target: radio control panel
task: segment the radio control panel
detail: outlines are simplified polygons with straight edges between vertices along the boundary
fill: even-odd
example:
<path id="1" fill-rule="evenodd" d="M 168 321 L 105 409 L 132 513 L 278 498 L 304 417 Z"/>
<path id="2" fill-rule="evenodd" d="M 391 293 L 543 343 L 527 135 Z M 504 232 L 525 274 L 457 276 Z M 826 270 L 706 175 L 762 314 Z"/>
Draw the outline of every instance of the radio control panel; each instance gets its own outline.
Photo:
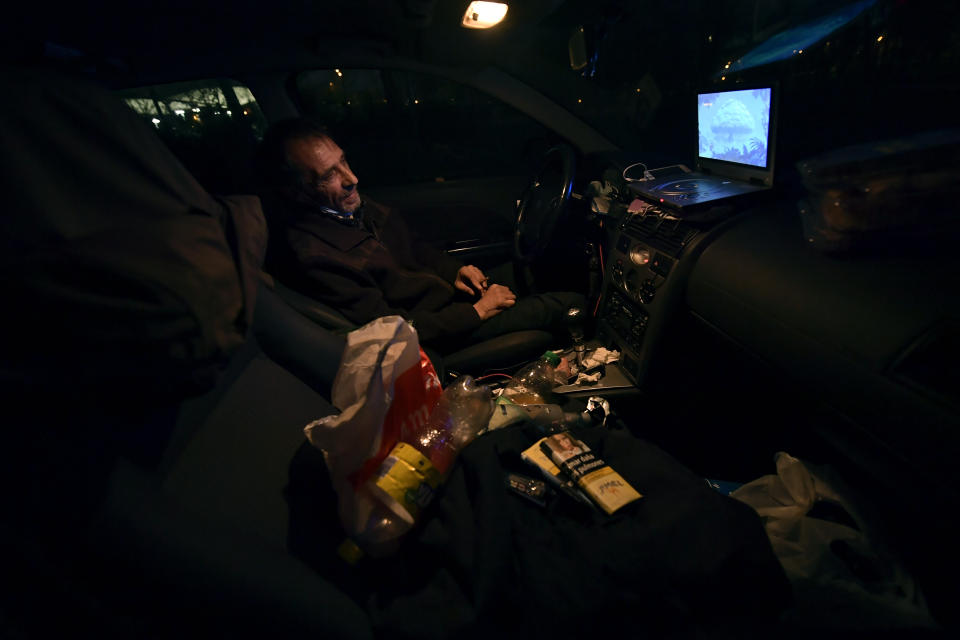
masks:
<path id="1" fill-rule="evenodd" d="M 628 298 L 644 304 L 652 303 L 659 287 L 669 274 L 675 261 L 670 257 L 643 243 L 633 239 L 625 233 L 621 233 L 612 260 L 610 275 L 612 283 L 616 289 L 626 294 Z"/>
<path id="2" fill-rule="evenodd" d="M 631 302 L 622 292 L 614 291 L 608 295 L 604 308 L 603 319 L 616 334 L 622 340 L 634 351 L 639 352 L 642 346 L 642 342 L 649 316 L 642 308 Z"/>
<path id="3" fill-rule="evenodd" d="M 613 348 L 621 350 L 621 368 L 637 384 L 644 375 L 645 363 L 650 353 L 644 342 L 653 318 L 655 326 L 662 326 L 662 317 L 669 312 L 665 287 L 672 274 L 679 271 L 677 264 L 686 247 L 696 236 L 697 230 L 651 206 L 640 212 L 628 215 L 619 226 L 613 239 L 606 265 L 604 299 L 601 307 L 599 331 L 602 340 Z"/>

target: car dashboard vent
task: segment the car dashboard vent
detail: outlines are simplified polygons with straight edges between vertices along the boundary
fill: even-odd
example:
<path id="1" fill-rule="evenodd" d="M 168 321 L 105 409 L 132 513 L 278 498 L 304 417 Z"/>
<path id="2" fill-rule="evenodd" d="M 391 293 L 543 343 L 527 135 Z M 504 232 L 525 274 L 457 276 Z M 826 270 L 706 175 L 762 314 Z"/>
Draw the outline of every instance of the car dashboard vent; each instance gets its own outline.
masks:
<path id="1" fill-rule="evenodd" d="M 634 215 L 627 222 L 623 229 L 625 233 L 675 258 L 679 257 L 683 249 L 697 234 L 697 230 L 679 220 L 653 214 Z"/>

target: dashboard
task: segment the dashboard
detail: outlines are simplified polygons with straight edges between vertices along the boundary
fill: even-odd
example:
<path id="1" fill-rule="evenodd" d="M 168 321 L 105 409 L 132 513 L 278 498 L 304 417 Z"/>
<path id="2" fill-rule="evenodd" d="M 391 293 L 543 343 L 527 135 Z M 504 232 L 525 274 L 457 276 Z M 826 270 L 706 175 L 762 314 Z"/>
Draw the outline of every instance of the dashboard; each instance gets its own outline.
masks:
<path id="1" fill-rule="evenodd" d="M 705 358 L 694 349 L 677 349 L 689 336 L 676 334 L 694 326 L 723 344 L 715 376 L 741 375 L 732 362 L 743 354 L 756 365 L 757 379 L 775 380 L 787 391 L 782 398 L 762 400 L 775 412 L 760 420 L 775 428 L 793 411 L 821 412 L 803 428 L 820 431 L 829 444 L 896 491 L 923 485 L 931 496 L 952 484 L 955 451 L 960 450 L 960 380 L 956 364 L 960 357 L 960 258 L 955 251 L 911 247 L 907 241 L 873 254 L 834 256 L 811 248 L 796 203 L 780 196 L 744 206 L 711 220 L 688 218 L 643 200 L 621 205 L 605 225 L 604 274 L 596 337 L 604 346 L 621 351 L 620 369 L 645 396 L 657 395 L 663 387 L 662 362 L 670 361 L 673 384 L 685 387 L 681 401 L 712 381 L 695 378 Z M 731 419 L 716 407 L 704 409 L 708 418 L 720 423 Z M 744 383 L 740 402 L 760 402 Z"/>
<path id="2" fill-rule="evenodd" d="M 620 211 L 606 244 L 604 283 L 601 299 L 597 336 L 601 342 L 621 352 L 620 368 L 635 385 L 642 385 L 658 349 L 662 335 L 682 303 L 682 295 L 690 269 L 700 251 L 723 224 L 716 221 L 696 224 L 678 217 L 670 211 L 638 198 Z"/>

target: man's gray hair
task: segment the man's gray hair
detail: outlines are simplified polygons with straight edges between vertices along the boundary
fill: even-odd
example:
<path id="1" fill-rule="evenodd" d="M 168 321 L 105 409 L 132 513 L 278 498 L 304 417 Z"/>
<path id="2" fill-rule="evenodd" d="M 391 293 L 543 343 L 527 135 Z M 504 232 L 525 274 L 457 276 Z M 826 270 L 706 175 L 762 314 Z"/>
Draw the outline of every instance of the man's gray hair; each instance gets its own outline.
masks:
<path id="1" fill-rule="evenodd" d="M 270 127 L 259 146 L 256 161 L 256 167 L 259 180 L 265 188 L 270 189 L 302 185 L 306 178 L 301 168 L 292 164 L 287 156 L 287 145 L 293 141 L 310 139 L 333 140 L 325 126 L 309 118 L 298 117 L 279 121 Z"/>

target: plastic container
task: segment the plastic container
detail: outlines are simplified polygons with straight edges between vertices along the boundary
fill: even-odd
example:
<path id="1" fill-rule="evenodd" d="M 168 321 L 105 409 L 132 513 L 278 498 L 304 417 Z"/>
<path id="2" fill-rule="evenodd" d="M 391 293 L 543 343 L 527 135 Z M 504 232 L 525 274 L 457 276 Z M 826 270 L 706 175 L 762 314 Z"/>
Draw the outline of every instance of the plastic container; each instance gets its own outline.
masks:
<path id="1" fill-rule="evenodd" d="M 399 540 L 414 524 L 423 510 L 432 500 L 439 486 L 452 466 L 458 453 L 482 431 L 489 421 L 493 410 L 493 400 L 489 387 L 477 385 L 470 376 L 464 376 L 448 387 L 431 411 L 429 418 L 421 424 L 406 423 L 401 432 L 401 439 L 382 463 L 376 475 L 358 490 L 371 508 L 364 527 L 339 549 L 342 557 L 353 563 L 365 553 L 375 557 L 389 555 L 399 546 Z"/>
<path id="2" fill-rule="evenodd" d="M 523 405 L 538 404 L 536 405 L 548 404 L 552 394 L 552 390 L 556 385 L 555 370 L 560 361 L 560 357 L 552 351 L 547 351 L 536 361 L 521 369 L 506 386 L 503 393 L 512 401 L 517 404 Z"/>
<path id="3" fill-rule="evenodd" d="M 529 404 L 522 406 L 529 416 L 529 422 L 537 427 L 545 434 L 555 433 L 573 428 L 593 425 L 594 421 L 591 415 L 587 412 L 578 413 L 565 411 L 560 405 L 552 404 Z"/>

